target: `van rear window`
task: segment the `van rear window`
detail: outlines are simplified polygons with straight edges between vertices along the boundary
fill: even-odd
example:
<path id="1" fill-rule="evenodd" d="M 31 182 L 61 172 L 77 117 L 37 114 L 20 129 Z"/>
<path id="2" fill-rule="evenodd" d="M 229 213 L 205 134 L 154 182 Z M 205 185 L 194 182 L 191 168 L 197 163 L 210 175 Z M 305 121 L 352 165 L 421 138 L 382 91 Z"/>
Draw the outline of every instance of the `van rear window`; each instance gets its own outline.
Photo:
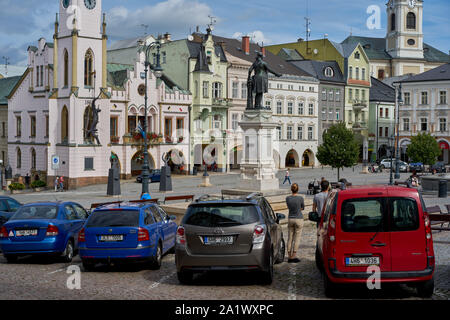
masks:
<path id="1" fill-rule="evenodd" d="M 226 227 L 251 224 L 255 223 L 259 221 L 259 216 L 254 205 L 229 205 L 225 206 L 221 205 L 197 205 L 189 207 L 189 208 L 183 220 L 183 224 L 205 227 Z"/>
<path id="2" fill-rule="evenodd" d="M 357 199 L 347 200 L 342 203 L 341 214 L 341 227 L 344 232 L 373 232 L 382 231 L 383 227 L 384 205 L 382 199 L 367 198 L 369 199 Z"/>
<path id="3" fill-rule="evenodd" d="M 136 210 L 122 210 L 120 211 L 99 211 L 95 212 L 90 216 L 86 225 L 87 228 L 92 227 L 139 227 L 139 222 L 140 212 Z"/>

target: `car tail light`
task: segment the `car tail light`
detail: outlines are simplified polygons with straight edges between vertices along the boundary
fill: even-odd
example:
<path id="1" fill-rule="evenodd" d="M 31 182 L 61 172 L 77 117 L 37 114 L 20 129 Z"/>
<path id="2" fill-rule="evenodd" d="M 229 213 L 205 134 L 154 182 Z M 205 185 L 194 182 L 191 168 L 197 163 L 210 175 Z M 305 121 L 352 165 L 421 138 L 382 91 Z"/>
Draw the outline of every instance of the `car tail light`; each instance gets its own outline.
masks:
<path id="1" fill-rule="evenodd" d="M 49 225 L 46 232 L 46 236 L 49 237 L 57 236 L 59 231 L 57 227 L 53 225 Z"/>
<path id="2" fill-rule="evenodd" d="M 0 238 L 8 238 L 8 233 L 6 227 L 2 227 L 0 231 Z"/>
<path id="3" fill-rule="evenodd" d="M 427 251 L 431 246 L 432 237 L 431 222 L 429 216 L 427 213 L 424 213 L 424 220 L 426 237 L 427 247 Z"/>
<path id="4" fill-rule="evenodd" d="M 329 228 L 329 238 L 331 242 L 335 242 L 336 240 L 336 219 L 337 218 L 333 217 L 330 219 Z"/>
<path id="5" fill-rule="evenodd" d="M 83 228 L 80 232 L 78 238 L 78 242 L 80 243 L 84 243 L 86 241 L 85 236 L 85 229 Z"/>
<path id="6" fill-rule="evenodd" d="M 184 245 L 186 243 L 185 228 L 181 226 L 177 229 L 176 241 L 178 245 L 179 244 Z"/>
<path id="7" fill-rule="evenodd" d="M 257 225 L 254 230 L 253 235 L 253 244 L 254 244 L 256 249 L 262 247 L 262 245 L 264 242 L 266 234 L 266 226 L 264 225 Z"/>
<path id="8" fill-rule="evenodd" d="M 148 241 L 150 240 L 149 235 L 149 234 L 148 230 L 143 228 L 139 228 L 138 231 L 138 241 Z"/>

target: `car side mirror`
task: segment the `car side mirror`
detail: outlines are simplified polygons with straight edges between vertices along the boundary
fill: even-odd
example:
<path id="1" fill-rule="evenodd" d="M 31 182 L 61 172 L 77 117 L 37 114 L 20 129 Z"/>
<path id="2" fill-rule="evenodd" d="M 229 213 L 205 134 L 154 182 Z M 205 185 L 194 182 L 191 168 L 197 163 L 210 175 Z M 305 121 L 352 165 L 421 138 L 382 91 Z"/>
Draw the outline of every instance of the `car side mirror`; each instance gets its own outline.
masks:
<path id="1" fill-rule="evenodd" d="M 309 215 L 309 220 L 313 222 L 317 222 L 316 223 L 320 221 L 320 218 L 317 212 L 310 212 Z"/>
<path id="2" fill-rule="evenodd" d="M 277 218 L 277 223 L 280 223 L 281 220 L 285 220 L 286 219 L 286 215 L 278 213 L 276 214 Z"/>

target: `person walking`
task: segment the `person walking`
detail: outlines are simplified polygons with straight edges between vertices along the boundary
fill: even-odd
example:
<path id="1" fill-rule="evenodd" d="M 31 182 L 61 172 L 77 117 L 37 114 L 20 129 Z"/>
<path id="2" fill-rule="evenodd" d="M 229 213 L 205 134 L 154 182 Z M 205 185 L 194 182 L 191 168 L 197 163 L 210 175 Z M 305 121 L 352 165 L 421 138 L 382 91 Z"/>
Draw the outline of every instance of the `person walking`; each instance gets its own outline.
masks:
<path id="1" fill-rule="evenodd" d="M 321 192 L 317 194 L 314 196 L 313 205 L 313 212 L 317 212 L 319 217 L 319 222 L 317 222 L 317 227 L 319 227 L 320 223 L 320 217 L 321 219 L 323 209 L 327 200 L 330 189 L 330 184 L 327 180 L 323 180 L 321 183 Z"/>
<path id="2" fill-rule="evenodd" d="M 303 225 L 304 223 L 302 211 L 305 207 L 304 198 L 298 195 L 299 189 L 298 184 L 294 183 L 291 188 L 292 194 L 286 198 L 286 202 L 289 209 L 288 232 L 288 243 L 287 247 L 288 251 L 288 263 L 296 263 L 300 262 L 297 255 L 297 251 L 299 247 L 300 243 Z"/>
<path id="3" fill-rule="evenodd" d="M 54 183 L 55 192 L 57 192 L 59 188 L 59 176 L 56 176 Z"/>
<path id="4" fill-rule="evenodd" d="M 59 180 L 60 191 L 63 192 L 64 192 L 64 179 L 62 175 Z"/>
<path id="5" fill-rule="evenodd" d="M 292 185 L 290 178 L 290 169 L 289 167 L 286 171 L 285 178 L 283 184 L 283 185 L 287 182 L 289 182 L 289 185 Z"/>

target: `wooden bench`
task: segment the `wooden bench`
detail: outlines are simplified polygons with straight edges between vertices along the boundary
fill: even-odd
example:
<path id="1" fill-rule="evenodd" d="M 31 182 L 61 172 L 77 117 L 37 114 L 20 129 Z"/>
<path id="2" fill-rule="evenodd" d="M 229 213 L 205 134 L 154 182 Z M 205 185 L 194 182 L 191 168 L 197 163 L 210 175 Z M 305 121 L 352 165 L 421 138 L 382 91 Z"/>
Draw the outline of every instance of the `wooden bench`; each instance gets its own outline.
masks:
<path id="1" fill-rule="evenodd" d="M 435 206 L 427 208 L 427 213 L 429 214 L 431 222 L 431 226 L 433 231 L 450 231 L 450 227 L 444 228 L 445 221 L 449 221 L 449 225 L 450 223 L 450 215 L 442 212 L 440 208 L 440 206 Z M 438 226 L 436 225 L 440 225 L 440 227 L 435 227 L 433 226 Z"/>
<path id="2" fill-rule="evenodd" d="M 113 202 L 99 203 L 97 203 L 91 204 L 91 210 L 94 209 L 95 209 L 101 206 L 116 204 L 120 204 L 124 201 L 117 201 Z"/>
<path id="3" fill-rule="evenodd" d="M 174 201 L 185 200 L 187 202 L 191 201 L 191 203 L 194 199 L 194 195 L 187 195 L 185 196 L 173 196 L 165 197 L 165 198 L 163 202 L 165 205 L 167 201 Z"/>
<path id="4" fill-rule="evenodd" d="M 140 200 L 135 200 L 129 201 L 127 202 L 134 203 L 154 203 L 158 204 L 159 203 L 159 199 L 155 198 L 157 199 Z"/>

